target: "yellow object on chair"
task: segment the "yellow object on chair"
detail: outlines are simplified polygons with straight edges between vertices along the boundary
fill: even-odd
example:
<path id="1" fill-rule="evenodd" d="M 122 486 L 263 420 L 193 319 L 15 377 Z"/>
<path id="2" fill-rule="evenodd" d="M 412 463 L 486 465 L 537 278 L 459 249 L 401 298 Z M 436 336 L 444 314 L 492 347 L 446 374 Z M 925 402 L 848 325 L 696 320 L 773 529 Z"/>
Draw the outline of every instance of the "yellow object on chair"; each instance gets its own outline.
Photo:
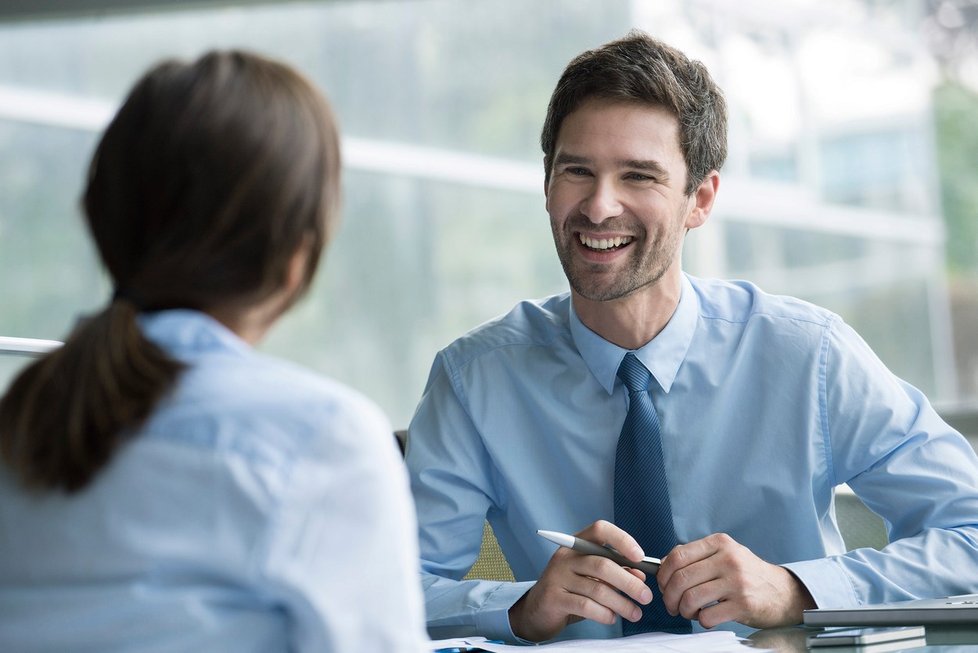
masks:
<path id="1" fill-rule="evenodd" d="M 484 526 L 483 536 L 478 557 L 464 578 L 465 580 L 478 579 L 482 580 L 515 581 L 514 577 L 510 567 L 493 533 L 490 525 L 486 522 Z M 406 452 L 407 430 L 398 430 L 393 433 L 402 455 Z"/>

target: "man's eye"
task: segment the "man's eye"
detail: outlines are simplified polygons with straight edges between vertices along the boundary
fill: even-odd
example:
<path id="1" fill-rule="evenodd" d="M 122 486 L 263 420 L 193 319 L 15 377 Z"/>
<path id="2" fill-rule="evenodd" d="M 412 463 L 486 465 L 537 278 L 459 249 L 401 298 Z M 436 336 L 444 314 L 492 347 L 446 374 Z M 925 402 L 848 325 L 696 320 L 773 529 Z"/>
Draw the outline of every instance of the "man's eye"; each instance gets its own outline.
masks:
<path id="1" fill-rule="evenodd" d="M 655 181 L 655 178 L 649 175 L 641 173 L 634 172 L 626 174 L 626 179 L 634 181 Z"/>
<path id="2" fill-rule="evenodd" d="M 565 170 L 568 174 L 576 176 L 586 176 L 590 174 L 590 172 L 587 168 L 579 167 L 570 167 Z"/>

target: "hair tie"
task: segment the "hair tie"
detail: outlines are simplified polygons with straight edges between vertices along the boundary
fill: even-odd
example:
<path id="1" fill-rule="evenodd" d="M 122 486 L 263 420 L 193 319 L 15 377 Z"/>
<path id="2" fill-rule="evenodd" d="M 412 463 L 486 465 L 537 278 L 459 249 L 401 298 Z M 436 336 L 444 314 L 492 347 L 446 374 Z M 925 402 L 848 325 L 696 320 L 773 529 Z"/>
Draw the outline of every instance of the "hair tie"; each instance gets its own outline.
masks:
<path id="1" fill-rule="evenodd" d="M 131 289 L 127 289 L 122 287 L 116 287 L 112 294 L 111 303 L 122 302 L 126 302 L 130 304 L 138 310 L 143 306 L 143 302 L 139 299 L 137 295 L 133 293 Z"/>

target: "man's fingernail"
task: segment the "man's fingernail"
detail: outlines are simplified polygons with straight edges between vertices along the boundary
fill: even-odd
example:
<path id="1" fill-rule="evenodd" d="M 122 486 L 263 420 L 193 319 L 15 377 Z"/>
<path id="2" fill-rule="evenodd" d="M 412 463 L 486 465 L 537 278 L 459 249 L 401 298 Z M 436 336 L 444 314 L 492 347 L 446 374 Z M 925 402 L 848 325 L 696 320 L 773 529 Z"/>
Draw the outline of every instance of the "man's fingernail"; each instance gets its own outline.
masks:
<path id="1" fill-rule="evenodd" d="M 649 589 L 645 588 L 647 589 L 643 590 L 640 596 L 640 601 L 644 604 L 648 604 L 653 599 L 652 593 Z"/>

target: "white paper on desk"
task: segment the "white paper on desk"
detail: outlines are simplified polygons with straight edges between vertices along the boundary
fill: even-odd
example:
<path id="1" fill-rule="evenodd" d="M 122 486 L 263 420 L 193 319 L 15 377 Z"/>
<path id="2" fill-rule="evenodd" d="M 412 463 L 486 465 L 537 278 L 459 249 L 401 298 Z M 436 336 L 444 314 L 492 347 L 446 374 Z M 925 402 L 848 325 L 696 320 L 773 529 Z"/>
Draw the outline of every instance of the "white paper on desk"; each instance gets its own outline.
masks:
<path id="1" fill-rule="evenodd" d="M 483 644 L 487 641 L 485 637 L 466 637 L 462 638 L 456 638 L 437 640 L 431 640 L 429 643 L 429 650 L 434 651 L 457 649 L 463 649 L 473 647 L 477 647 L 482 648 Z"/>
<path id="2" fill-rule="evenodd" d="M 486 641 L 486 637 L 454 637 L 451 639 L 434 639 L 428 642 L 428 649 L 432 651 L 450 650 L 458 648 L 463 649 L 469 648 L 475 646 L 482 647 L 482 644 Z"/>
<path id="3" fill-rule="evenodd" d="M 527 653 L 544 650 L 574 651 L 578 653 L 632 652 L 637 653 L 762 653 L 766 649 L 747 648 L 732 631 L 710 631 L 695 634 L 681 635 L 665 633 L 648 633 L 613 639 L 582 639 L 565 641 L 531 647 L 491 643 L 481 638 L 467 638 L 443 641 L 464 642 L 494 653 Z"/>

